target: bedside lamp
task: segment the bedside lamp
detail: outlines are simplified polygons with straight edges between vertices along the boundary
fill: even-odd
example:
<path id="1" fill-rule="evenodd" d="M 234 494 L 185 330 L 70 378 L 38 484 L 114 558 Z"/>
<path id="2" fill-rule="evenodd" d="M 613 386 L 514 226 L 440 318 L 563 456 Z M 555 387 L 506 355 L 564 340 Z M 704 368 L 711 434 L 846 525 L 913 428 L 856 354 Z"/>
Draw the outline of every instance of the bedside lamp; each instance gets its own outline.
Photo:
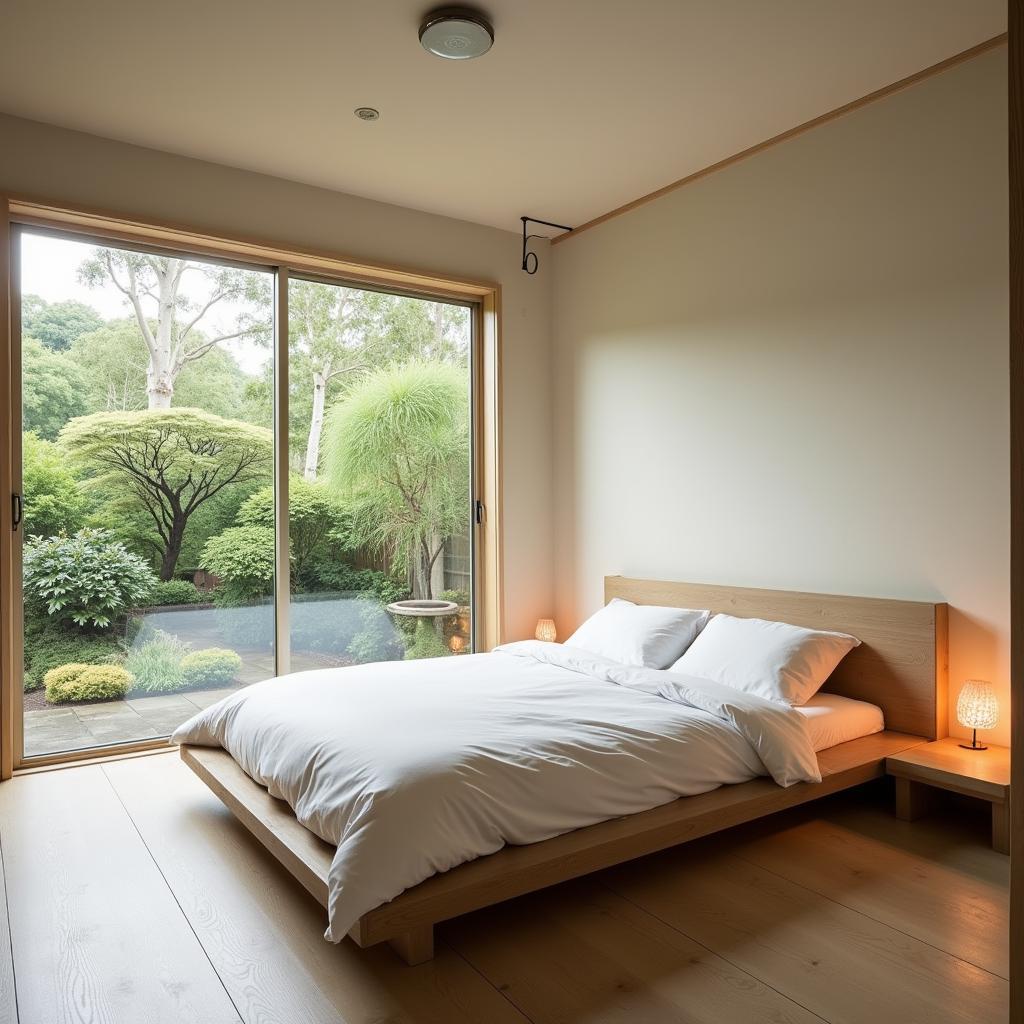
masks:
<path id="1" fill-rule="evenodd" d="M 548 642 L 555 642 L 557 638 L 557 634 L 554 622 L 549 618 L 543 618 L 538 620 L 535 635 L 537 640 Z"/>
<path id="2" fill-rule="evenodd" d="M 957 703 L 957 717 L 960 724 L 974 731 L 971 744 L 961 743 L 962 748 L 970 750 L 986 750 L 987 746 L 977 744 L 977 730 L 994 728 L 998 720 L 998 702 L 991 682 L 979 680 L 967 680 L 960 692 Z"/>

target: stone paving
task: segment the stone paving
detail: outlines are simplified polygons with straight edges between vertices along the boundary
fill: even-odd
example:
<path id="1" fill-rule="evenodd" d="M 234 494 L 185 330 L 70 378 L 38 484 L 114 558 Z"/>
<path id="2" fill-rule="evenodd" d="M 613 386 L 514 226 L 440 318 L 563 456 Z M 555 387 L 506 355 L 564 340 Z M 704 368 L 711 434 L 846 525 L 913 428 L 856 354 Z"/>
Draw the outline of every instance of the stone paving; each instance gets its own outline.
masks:
<path id="1" fill-rule="evenodd" d="M 24 752 L 26 757 L 77 750 L 104 745 L 119 744 L 166 736 L 195 713 L 241 687 L 274 676 L 273 655 L 247 653 L 235 685 L 226 688 L 132 697 L 120 700 L 40 708 L 24 711 Z M 332 663 L 330 659 L 297 652 L 291 658 L 292 671 L 323 668 Z"/>
<path id="2" fill-rule="evenodd" d="M 24 717 L 24 748 L 26 757 L 167 736 L 179 725 L 200 710 L 214 703 L 235 690 L 238 686 L 225 689 L 189 691 L 185 693 L 136 697 L 128 699 L 26 711 Z"/>

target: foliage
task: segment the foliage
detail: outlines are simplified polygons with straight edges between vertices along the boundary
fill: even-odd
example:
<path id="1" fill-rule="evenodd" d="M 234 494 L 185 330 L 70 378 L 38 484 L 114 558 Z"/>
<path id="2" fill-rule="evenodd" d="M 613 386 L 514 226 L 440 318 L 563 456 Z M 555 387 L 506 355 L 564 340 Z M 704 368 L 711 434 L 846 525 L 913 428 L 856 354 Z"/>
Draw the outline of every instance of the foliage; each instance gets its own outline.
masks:
<path id="1" fill-rule="evenodd" d="M 160 579 L 173 579 L 189 519 L 201 506 L 228 488 L 264 479 L 272 469 L 272 437 L 270 431 L 238 421 L 223 419 L 198 409 L 184 409 L 97 413 L 70 421 L 61 432 L 60 442 L 74 465 L 91 474 L 90 485 L 112 495 L 120 493 L 122 506 L 137 507 L 140 503 L 151 519 L 160 558 Z"/>
<path id="2" fill-rule="evenodd" d="M 145 643 L 131 648 L 126 659 L 126 667 L 134 678 L 134 689 L 146 692 L 164 692 L 182 689 L 184 680 L 181 664 L 189 649 L 177 637 L 158 629 Z"/>
<path id="3" fill-rule="evenodd" d="M 218 648 L 208 648 L 188 654 L 182 659 L 181 666 L 185 685 L 189 687 L 207 687 L 212 688 L 223 687 L 234 680 L 242 665 L 242 658 L 233 650 Z"/>
<path id="4" fill-rule="evenodd" d="M 80 626 L 107 628 L 115 617 L 132 606 L 146 599 L 156 581 L 150 568 L 142 558 L 130 552 L 119 542 L 112 540 L 106 531 L 83 529 L 70 537 L 34 538 L 26 544 L 24 552 L 23 587 L 26 603 L 45 612 L 55 622 L 71 621 Z"/>
<path id="5" fill-rule="evenodd" d="M 425 618 L 418 618 L 416 624 L 412 643 L 407 649 L 404 656 L 405 660 L 413 660 L 448 656 L 450 652 L 437 632 L 433 619 Z"/>
<path id="6" fill-rule="evenodd" d="M 392 660 L 402 657 L 405 652 L 402 632 L 393 628 L 389 628 L 390 621 L 374 598 L 364 596 L 359 599 L 358 612 L 362 628 L 354 635 L 347 647 L 348 652 L 357 663 L 364 663 Z"/>
<path id="7" fill-rule="evenodd" d="M 47 672 L 44 682 L 46 699 L 50 703 L 61 703 L 80 701 L 123 698 L 132 684 L 134 678 L 125 668 L 115 665 L 96 665 L 70 664 Z"/>
<path id="8" fill-rule="evenodd" d="M 442 592 L 440 596 L 441 600 L 449 601 L 461 606 L 468 606 L 470 603 L 470 595 L 468 591 L 461 589 L 453 590 L 449 589 Z"/>
<path id="9" fill-rule="evenodd" d="M 469 387 L 465 369 L 441 363 L 416 362 L 403 366 L 393 366 L 370 374 L 329 411 L 325 433 L 325 470 L 331 485 L 352 501 L 352 534 L 356 542 L 392 555 L 397 572 L 412 560 L 416 567 L 416 596 L 431 597 L 431 569 L 443 549 L 444 539 L 465 526 L 469 500 Z"/>
<path id="10" fill-rule="evenodd" d="M 289 481 L 288 506 L 288 525 L 292 562 L 292 571 L 296 579 L 306 584 L 316 563 L 328 557 L 332 543 L 347 534 L 348 518 L 336 497 L 324 486 L 293 475 Z M 274 530 L 274 488 L 270 486 L 256 491 L 240 506 L 236 522 L 241 526 L 259 526 Z"/>
<path id="11" fill-rule="evenodd" d="M 25 433 L 22 439 L 22 465 L 25 508 L 22 528 L 26 537 L 51 536 L 61 532 L 73 533 L 82 527 L 89 507 L 89 502 L 56 445 L 52 442 L 44 440 L 34 433 Z"/>
<path id="12" fill-rule="evenodd" d="M 239 604 L 270 593 L 273 585 L 275 565 L 275 542 L 273 529 L 262 526 L 240 526 L 229 528 L 207 542 L 202 555 L 202 565 L 221 579 L 222 583 L 215 593 L 218 600 L 226 604 Z"/>
<path id="13" fill-rule="evenodd" d="M 23 337 L 37 339 L 51 351 L 66 351 L 80 335 L 100 328 L 103 322 L 100 316 L 91 306 L 75 301 L 65 301 L 49 304 L 39 296 L 29 295 L 23 299 L 21 314 Z"/>
<path id="14" fill-rule="evenodd" d="M 88 411 L 130 411 L 147 408 L 147 382 L 148 350 L 136 323 L 132 318 L 110 322 L 76 339 L 69 352 L 69 358 L 78 366 L 84 387 L 84 399 Z M 203 358 L 202 363 L 187 363 L 178 375 L 174 388 L 174 405 L 184 407 L 198 406 L 211 413 L 229 418 L 246 418 L 244 399 L 246 376 L 231 353 L 221 348 L 213 348 Z"/>
<path id="15" fill-rule="evenodd" d="M 42 438 L 53 439 L 68 420 L 85 412 L 86 408 L 83 396 L 83 382 L 77 366 L 65 356 L 54 353 L 33 337 L 25 337 L 22 346 L 23 406 L 22 411 L 23 429 L 37 433 Z"/>
<path id="16" fill-rule="evenodd" d="M 373 594 L 380 603 L 386 605 L 395 601 L 408 599 L 410 595 L 408 587 L 404 582 L 387 573 L 371 569 L 356 569 L 346 563 L 338 562 L 318 567 L 317 580 L 320 587 L 343 592 L 368 592 Z"/>
<path id="17" fill-rule="evenodd" d="M 149 409 L 169 409 L 178 379 L 184 367 L 201 359 L 224 341 L 246 337 L 266 344 L 270 335 L 270 278 L 267 274 L 153 254 L 119 249 L 97 248 L 79 269 L 80 281 L 95 288 L 110 283 L 124 295 L 147 351 L 146 386 Z M 248 307 L 237 317 L 233 327 L 207 338 L 197 327 L 215 306 L 226 303 Z M 197 288 L 189 288 L 185 282 L 198 276 L 202 279 Z"/>
<path id="18" fill-rule="evenodd" d="M 113 662 L 119 657 L 120 649 L 113 637 L 75 631 L 61 626 L 49 625 L 40 630 L 26 631 L 24 685 L 25 690 L 35 689 L 42 685 L 46 673 L 56 667 L 70 662 L 95 664 Z"/>
<path id="19" fill-rule="evenodd" d="M 197 603 L 203 601 L 203 595 L 195 585 L 189 581 L 175 579 L 156 583 L 146 603 L 150 607 L 183 605 Z"/>

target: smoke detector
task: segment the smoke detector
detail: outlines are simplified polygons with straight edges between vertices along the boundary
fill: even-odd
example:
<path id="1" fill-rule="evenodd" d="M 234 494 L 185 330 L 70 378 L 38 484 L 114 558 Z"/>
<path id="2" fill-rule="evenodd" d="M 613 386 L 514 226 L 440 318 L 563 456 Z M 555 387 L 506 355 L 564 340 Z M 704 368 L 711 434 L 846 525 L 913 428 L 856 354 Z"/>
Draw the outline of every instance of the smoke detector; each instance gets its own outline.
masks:
<path id="1" fill-rule="evenodd" d="M 457 7 L 447 7 L 434 10 L 427 15 L 421 25 L 419 32 L 420 42 L 426 51 L 446 59 L 463 60 L 483 56 L 491 47 L 494 40 L 493 28 L 485 17 L 473 9 Z"/>

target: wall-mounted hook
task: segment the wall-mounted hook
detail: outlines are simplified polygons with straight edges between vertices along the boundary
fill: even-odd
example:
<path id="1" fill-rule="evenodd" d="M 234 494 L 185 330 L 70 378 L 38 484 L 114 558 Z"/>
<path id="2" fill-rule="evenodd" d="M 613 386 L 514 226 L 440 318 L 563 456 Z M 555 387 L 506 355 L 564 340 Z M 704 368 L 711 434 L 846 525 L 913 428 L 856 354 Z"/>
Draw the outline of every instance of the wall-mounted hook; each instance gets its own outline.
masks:
<path id="1" fill-rule="evenodd" d="M 552 227 L 564 231 L 570 232 L 574 229 L 567 226 L 530 217 L 522 216 L 522 262 L 521 269 L 530 275 L 535 274 L 538 268 L 538 258 L 535 252 L 528 251 L 528 241 L 532 238 L 549 237 L 544 236 L 528 234 L 527 223 L 529 222 Z"/>

